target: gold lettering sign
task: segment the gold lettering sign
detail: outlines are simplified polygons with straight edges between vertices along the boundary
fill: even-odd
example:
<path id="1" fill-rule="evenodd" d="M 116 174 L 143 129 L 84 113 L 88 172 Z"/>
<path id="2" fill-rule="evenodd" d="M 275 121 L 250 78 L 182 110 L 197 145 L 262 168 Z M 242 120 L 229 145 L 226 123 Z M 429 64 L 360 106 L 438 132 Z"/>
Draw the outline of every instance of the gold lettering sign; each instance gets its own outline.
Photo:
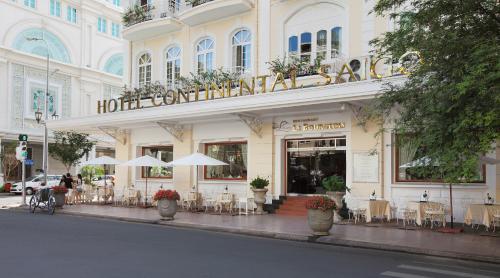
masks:
<path id="1" fill-rule="evenodd" d="M 305 123 L 301 125 L 299 124 L 294 124 L 292 127 L 293 131 L 314 131 L 333 130 L 338 129 L 345 128 L 345 123 L 343 122 L 335 122 L 333 123 L 319 123 L 311 124 Z"/>
<path id="2" fill-rule="evenodd" d="M 219 84 L 213 83 L 195 86 L 186 90 L 177 89 L 177 91 L 172 90 L 158 84 L 142 88 L 138 88 L 131 90 L 125 89 L 125 95 L 116 99 L 104 100 L 98 100 L 97 105 L 97 113 L 100 114 L 120 111 L 141 109 L 145 107 L 141 101 L 150 97 L 151 104 L 146 103 L 146 107 L 156 107 L 226 98 L 267 93 L 267 82 L 270 75 L 261 75 L 256 77 L 252 77 L 249 84 L 244 79 L 240 79 L 235 85 L 239 85 L 239 90 L 232 95 L 233 82 L 229 81 Z M 348 63 L 344 63 L 338 73 L 334 74 L 335 79 L 333 81 L 331 75 L 326 73 L 327 66 L 321 66 L 316 71 L 319 77 L 324 78 L 324 82 L 318 82 L 311 86 L 326 86 L 332 84 L 337 84 L 347 82 L 355 82 L 368 79 L 364 74 L 358 78 Z M 274 92 L 278 86 L 285 90 L 291 90 L 303 88 L 304 84 L 297 84 L 297 74 L 296 70 L 292 70 L 289 74 L 289 86 L 284 74 L 280 72 L 276 74 L 271 84 L 270 92 Z M 406 75 L 410 74 L 422 60 L 418 52 L 410 52 L 403 55 L 399 60 L 401 64 L 396 72 Z M 392 65 L 387 76 L 377 73 L 376 68 L 378 63 L 386 58 L 365 60 L 365 65 L 369 66 L 370 78 L 375 79 L 379 79 L 393 74 Z M 300 126 L 301 130 L 319 130 L 343 128 L 343 123 L 309 125 L 305 124 Z M 260 84 L 260 90 L 256 89 L 256 83 Z M 349 75 L 345 79 L 343 75 Z M 149 96 L 144 99 L 144 95 Z"/>

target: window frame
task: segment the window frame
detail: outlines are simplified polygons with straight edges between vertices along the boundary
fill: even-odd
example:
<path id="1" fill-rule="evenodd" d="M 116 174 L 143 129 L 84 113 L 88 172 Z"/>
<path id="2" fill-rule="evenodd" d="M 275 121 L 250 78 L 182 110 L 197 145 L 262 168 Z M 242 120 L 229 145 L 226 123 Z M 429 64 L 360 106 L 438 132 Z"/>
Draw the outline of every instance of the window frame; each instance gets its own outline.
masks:
<path id="1" fill-rule="evenodd" d="M 139 86 L 140 87 L 151 84 L 152 82 L 152 55 L 148 52 L 143 52 L 138 56 L 137 61 L 137 82 Z M 144 55 L 146 55 L 150 58 L 148 60 L 145 64 L 141 64 L 141 59 Z M 145 68 L 143 76 L 144 80 L 141 84 L 141 67 Z M 147 80 L 147 73 L 149 69 L 149 80 Z"/>
<path id="2" fill-rule="evenodd" d="M 174 145 L 154 145 L 150 146 L 141 146 L 141 153 L 143 157 L 145 154 L 145 149 L 158 148 L 164 148 L 171 147 L 172 149 L 172 154 L 173 156 L 174 149 Z M 172 174 L 170 177 L 166 176 L 158 177 L 152 177 L 150 176 L 146 178 L 148 179 L 165 179 L 172 180 L 174 175 L 174 171 L 172 169 Z M 146 179 L 145 173 L 144 169 L 148 167 L 145 166 L 139 167 L 140 169 L 141 175 L 141 179 Z M 166 167 L 161 167 L 164 168 L 168 168 Z"/>
<path id="3" fill-rule="evenodd" d="M 216 68 L 214 68 L 215 54 L 216 54 L 215 47 L 215 40 L 211 37 L 206 37 L 201 39 L 200 39 L 196 45 L 195 46 L 195 61 L 196 65 L 195 68 L 195 72 L 198 73 L 212 71 Z M 206 48 L 200 51 L 199 48 L 203 42 L 207 41 L 207 40 L 211 41 L 210 48 Z M 211 54 L 211 60 L 210 69 L 208 69 L 207 64 L 208 59 L 207 61 L 208 54 Z M 201 55 L 203 58 L 203 65 L 204 65 L 202 70 L 200 70 L 199 59 Z"/>
<path id="4" fill-rule="evenodd" d="M 169 86 L 170 82 L 169 77 L 169 69 L 170 71 L 171 69 L 172 81 L 171 79 L 172 88 L 174 88 L 177 83 L 181 80 L 179 80 L 181 76 L 182 58 L 182 48 L 178 45 L 171 45 L 165 50 L 164 54 L 165 68 L 164 66 L 165 74 L 165 81 L 167 86 Z M 169 52 L 174 49 L 178 49 L 178 53 L 177 56 L 173 57 L 169 57 Z M 175 71 L 177 61 L 178 63 L 178 72 Z M 172 68 L 170 69 L 169 66 L 170 62 Z"/>
<path id="5" fill-rule="evenodd" d="M 29 8 L 36 9 L 37 7 L 37 5 L 36 0 L 24 0 L 23 3 L 24 1 L 24 6 Z"/>
<path id="6" fill-rule="evenodd" d="M 246 168 L 248 167 L 248 141 L 225 141 L 221 142 L 209 142 L 204 144 L 204 154 L 208 156 L 208 150 L 209 146 L 218 145 L 239 145 L 237 144 L 244 145 L 242 144 L 247 145 L 247 164 Z M 203 179 L 207 181 L 246 181 L 248 178 L 248 169 L 246 169 L 247 173 L 245 177 L 239 178 L 211 178 L 207 177 L 207 172 L 208 166 L 204 164 L 203 169 Z M 222 167 L 228 166 L 230 165 L 219 165 Z"/>
<path id="7" fill-rule="evenodd" d="M 248 29 L 244 28 L 239 30 L 235 32 L 231 38 L 231 46 L 232 64 L 233 70 L 242 73 L 246 72 L 251 70 L 252 66 L 252 32 Z M 240 41 L 237 37 L 241 32 L 243 40 Z M 235 40 L 239 40 L 237 43 L 235 43 Z M 238 65 L 239 62 L 242 65 Z M 248 64 L 245 63 L 248 61 Z M 247 52 L 244 50 L 248 50 Z M 247 59 L 244 58 L 247 57 Z"/>
<path id="8" fill-rule="evenodd" d="M 76 8 L 72 6 L 68 5 L 67 8 L 67 15 L 66 17 L 67 21 L 76 24 L 78 21 L 78 13 Z"/>
<path id="9" fill-rule="evenodd" d="M 59 0 L 50 0 L 49 5 L 49 12 L 51 16 L 60 17 L 61 17 L 61 1 Z"/>
<path id="10" fill-rule="evenodd" d="M 394 148 L 392 148 L 392 156 L 394 159 L 394 163 L 392 168 L 393 178 L 394 183 L 413 183 L 411 184 L 420 183 L 437 183 L 444 184 L 444 179 L 424 179 L 420 180 L 410 179 L 400 179 L 399 176 L 400 173 L 399 168 L 399 147 L 397 143 L 398 140 L 397 137 L 402 135 L 393 134 L 392 137 Z M 486 169 L 485 165 L 481 165 L 481 172 L 483 179 L 482 181 L 475 181 L 459 183 L 460 184 L 486 184 Z"/>
<path id="11" fill-rule="evenodd" d="M 98 17 L 98 19 L 97 28 L 98 32 L 106 34 L 107 32 L 107 20 L 103 17 Z"/>
<path id="12" fill-rule="evenodd" d="M 113 22 L 111 22 L 111 33 L 112 37 L 118 38 L 122 37 L 120 36 L 121 24 Z"/>

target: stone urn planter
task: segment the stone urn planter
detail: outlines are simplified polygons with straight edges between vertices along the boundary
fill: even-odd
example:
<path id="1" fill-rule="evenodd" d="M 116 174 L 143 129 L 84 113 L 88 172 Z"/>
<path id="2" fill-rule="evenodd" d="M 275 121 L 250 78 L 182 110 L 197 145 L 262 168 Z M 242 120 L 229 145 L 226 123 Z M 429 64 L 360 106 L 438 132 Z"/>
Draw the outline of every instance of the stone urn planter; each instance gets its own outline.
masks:
<path id="1" fill-rule="evenodd" d="M 154 200 L 157 201 L 157 205 L 158 211 L 162 219 L 169 220 L 173 220 L 175 215 L 177 211 L 177 202 L 180 198 L 179 194 L 174 190 L 160 190 L 154 194 Z"/>
<path id="2" fill-rule="evenodd" d="M 308 223 L 310 228 L 313 232 L 312 234 L 316 236 L 324 236 L 329 235 L 329 231 L 332 227 L 333 223 L 333 211 L 335 208 L 335 204 L 333 200 L 326 196 L 317 196 L 309 199 L 306 203 L 306 207 L 308 210 Z"/>
<path id="3" fill-rule="evenodd" d="M 177 201 L 175 200 L 162 199 L 158 201 L 157 205 L 158 211 L 160 215 L 163 219 L 173 220 L 175 215 L 177 211 Z"/>
<path id="4" fill-rule="evenodd" d="M 258 189 L 252 188 L 252 190 L 254 194 L 254 202 L 256 203 L 257 207 L 256 211 L 255 213 L 260 215 L 265 213 L 263 209 L 263 205 L 265 204 L 266 200 L 266 194 L 268 190 L 267 188 L 262 189 Z"/>
<path id="5" fill-rule="evenodd" d="M 65 195 L 68 191 L 66 187 L 64 186 L 55 186 L 53 187 L 52 188 L 52 195 L 53 195 L 55 199 L 56 207 L 61 208 L 64 206 L 65 202 Z"/>
<path id="6" fill-rule="evenodd" d="M 344 197 L 346 194 L 345 192 L 341 192 L 327 191 L 326 194 L 329 197 L 333 200 L 334 200 L 336 205 L 336 209 L 334 212 L 334 223 L 338 223 L 342 221 L 342 218 L 339 213 L 343 206 L 343 202 L 342 201 Z"/>
<path id="7" fill-rule="evenodd" d="M 265 213 L 263 209 L 263 205 L 265 204 L 266 200 L 266 194 L 268 190 L 266 187 L 269 185 L 269 180 L 257 176 L 257 177 L 253 179 L 250 183 L 252 190 L 254 194 L 254 202 L 256 203 L 257 207 L 256 211 L 255 213 L 260 215 Z"/>

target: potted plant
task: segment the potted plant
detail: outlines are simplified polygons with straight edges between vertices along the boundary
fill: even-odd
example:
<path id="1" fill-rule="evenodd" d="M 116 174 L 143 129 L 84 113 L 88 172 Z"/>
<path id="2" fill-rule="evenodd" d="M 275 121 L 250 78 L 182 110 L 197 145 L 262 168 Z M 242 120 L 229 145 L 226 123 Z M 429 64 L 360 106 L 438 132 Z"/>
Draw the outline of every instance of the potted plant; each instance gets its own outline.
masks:
<path id="1" fill-rule="evenodd" d="M 322 236 L 329 235 L 329 231 L 333 224 L 333 210 L 336 209 L 336 205 L 333 200 L 326 196 L 316 196 L 311 198 L 306 201 L 306 207 L 308 210 L 308 223 L 314 235 L 318 236 Z"/>
<path id="2" fill-rule="evenodd" d="M 173 220 L 175 215 L 177 211 L 177 202 L 180 198 L 179 194 L 174 190 L 158 190 L 154 196 L 154 200 L 157 201 L 157 205 L 158 211 L 160 215 L 163 219 Z"/>
<path id="3" fill-rule="evenodd" d="M 254 202 L 256 203 L 257 207 L 256 214 L 262 214 L 264 213 L 263 206 L 265 204 L 266 200 L 266 194 L 268 190 L 266 187 L 269 185 L 269 180 L 257 176 L 257 177 L 253 179 L 250 183 L 252 190 L 254 194 Z"/>
<path id="4" fill-rule="evenodd" d="M 60 207 L 59 208 L 63 207 L 63 206 L 65 202 L 65 195 L 68 191 L 68 189 L 64 186 L 56 186 L 52 187 L 52 192 L 56 202 L 56 207 Z"/>
<path id="5" fill-rule="evenodd" d="M 346 191 L 350 192 L 350 189 L 346 186 L 345 181 L 341 176 L 336 175 L 332 175 L 322 180 L 322 186 L 325 188 L 327 196 L 334 200 L 337 205 L 337 210 L 334 216 L 334 222 L 337 223 L 343 220 L 338 212 L 343 206 L 342 200 L 346 193 Z"/>

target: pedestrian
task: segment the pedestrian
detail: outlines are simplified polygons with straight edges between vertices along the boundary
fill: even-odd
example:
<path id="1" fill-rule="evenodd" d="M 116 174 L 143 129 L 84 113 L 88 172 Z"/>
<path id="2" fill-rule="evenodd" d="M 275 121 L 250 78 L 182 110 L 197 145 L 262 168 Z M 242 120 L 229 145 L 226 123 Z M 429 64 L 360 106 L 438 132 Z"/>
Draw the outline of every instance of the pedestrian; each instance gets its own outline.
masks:
<path id="1" fill-rule="evenodd" d="M 81 174 L 78 174 L 77 176 L 76 187 L 76 191 L 75 195 L 76 197 L 76 202 L 79 203 L 82 201 L 81 197 L 83 193 L 83 179 Z"/>
<path id="2" fill-rule="evenodd" d="M 68 190 L 67 199 L 67 203 L 71 205 L 74 201 L 73 188 L 73 178 L 72 178 L 70 173 L 67 173 L 65 178 L 64 181 L 65 186 Z"/>

